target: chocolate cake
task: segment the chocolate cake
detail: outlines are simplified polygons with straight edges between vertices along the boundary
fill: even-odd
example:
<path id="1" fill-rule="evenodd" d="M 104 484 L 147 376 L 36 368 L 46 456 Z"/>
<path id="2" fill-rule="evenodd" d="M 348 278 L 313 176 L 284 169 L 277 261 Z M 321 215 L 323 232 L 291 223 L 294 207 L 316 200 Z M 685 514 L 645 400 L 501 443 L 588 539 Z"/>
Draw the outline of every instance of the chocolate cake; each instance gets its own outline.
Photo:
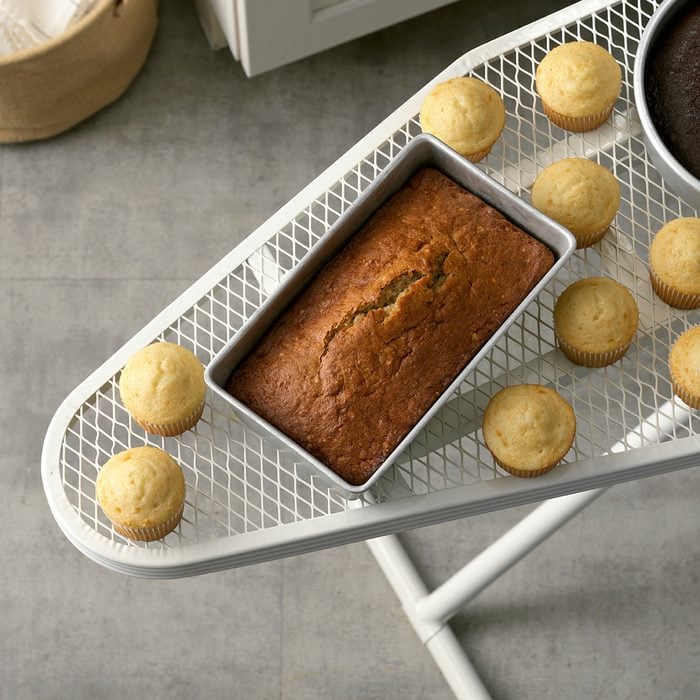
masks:
<path id="1" fill-rule="evenodd" d="M 690 173 L 700 180 L 700 6 L 681 16 L 665 33 L 660 36 L 649 55 L 645 79 L 645 86 L 651 118 L 662 140 L 674 156 Z"/>

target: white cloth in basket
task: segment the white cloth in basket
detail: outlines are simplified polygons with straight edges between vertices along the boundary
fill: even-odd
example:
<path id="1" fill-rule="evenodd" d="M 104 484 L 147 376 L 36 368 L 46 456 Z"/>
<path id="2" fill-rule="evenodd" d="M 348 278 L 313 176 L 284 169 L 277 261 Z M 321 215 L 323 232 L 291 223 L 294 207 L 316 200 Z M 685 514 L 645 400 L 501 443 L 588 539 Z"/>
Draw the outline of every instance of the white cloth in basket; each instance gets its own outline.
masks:
<path id="1" fill-rule="evenodd" d="M 8 55 L 41 43 L 60 35 L 72 24 L 80 19 L 91 10 L 98 0 L 0 0 L 0 55 Z"/>

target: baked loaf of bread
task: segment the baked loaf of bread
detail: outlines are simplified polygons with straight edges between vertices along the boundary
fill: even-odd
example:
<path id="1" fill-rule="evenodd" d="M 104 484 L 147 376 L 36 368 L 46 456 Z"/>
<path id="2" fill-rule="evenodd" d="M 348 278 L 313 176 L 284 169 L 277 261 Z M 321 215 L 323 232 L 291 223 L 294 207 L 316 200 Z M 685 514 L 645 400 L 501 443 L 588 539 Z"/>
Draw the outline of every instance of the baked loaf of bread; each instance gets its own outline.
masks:
<path id="1" fill-rule="evenodd" d="M 307 450 L 352 485 L 364 484 L 461 370 L 555 262 L 551 251 L 475 196 L 435 169 L 425 168 L 417 172 L 401 190 L 380 207 L 340 253 L 329 261 L 235 370 L 227 386 L 228 391 Z"/>

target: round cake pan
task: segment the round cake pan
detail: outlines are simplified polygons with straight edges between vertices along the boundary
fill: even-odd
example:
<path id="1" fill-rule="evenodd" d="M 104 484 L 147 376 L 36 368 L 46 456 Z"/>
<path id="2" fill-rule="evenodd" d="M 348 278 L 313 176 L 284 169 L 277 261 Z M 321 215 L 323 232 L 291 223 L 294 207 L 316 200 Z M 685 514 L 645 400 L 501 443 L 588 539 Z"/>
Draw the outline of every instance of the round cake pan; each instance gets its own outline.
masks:
<path id="1" fill-rule="evenodd" d="M 641 37 L 634 68 L 634 94 L 636 106 L 644 133 L 647 149 L 654 164 L 662 177 L 677 195 L 696 210 L 700 210 L 700 180 L 693 175 L 683 166 L 677 160 L 662 140 L 651 118 L 645 87 L 645 72 L 657 39 L 685 13 L 696 7 L 697 0 L 666 0 L 657 10 L 651 18 Z"/>

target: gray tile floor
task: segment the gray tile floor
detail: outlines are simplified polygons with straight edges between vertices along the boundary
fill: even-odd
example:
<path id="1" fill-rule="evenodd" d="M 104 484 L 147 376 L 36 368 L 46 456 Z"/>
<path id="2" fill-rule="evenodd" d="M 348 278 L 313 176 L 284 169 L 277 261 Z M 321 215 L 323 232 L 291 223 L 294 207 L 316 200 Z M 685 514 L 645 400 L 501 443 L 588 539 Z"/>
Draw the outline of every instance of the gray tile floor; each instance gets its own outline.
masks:
<path id="1" fill-rule="evenodd" d="M 489 39 L 564 6 L 562 0 L 463 2 L 248 81 L 226 52 L 210 53 L 188 0 L 163 1 L 158 35 L 147 67 L 123 99 L 73 131 L 41 144 L 0 147 L 0 419 L 2 427 L 2 531 L 7 538 L 0 558 L 0 698 L 350 698 L 447 698 L 452 697 L 364 545 L 360 544 L 194 579 L 152 583 L 111 573 L 80 555 L 59 532 L 43 497 L 39 466 L 42 438 L 51 415 L 67 393 L 163 307 L 367 131 L 458 55 Z M 692 470 L 616 487 L 482 595 L 454 621 L 456 631 L 495 698 L 619 698 L 688 700 L 700 697 L 698 624 L 700 620 L 700 471 Z M 529 510 L 517 509 L 407 533 L 403 538 L 429 582 L 436 584 Z"/>

